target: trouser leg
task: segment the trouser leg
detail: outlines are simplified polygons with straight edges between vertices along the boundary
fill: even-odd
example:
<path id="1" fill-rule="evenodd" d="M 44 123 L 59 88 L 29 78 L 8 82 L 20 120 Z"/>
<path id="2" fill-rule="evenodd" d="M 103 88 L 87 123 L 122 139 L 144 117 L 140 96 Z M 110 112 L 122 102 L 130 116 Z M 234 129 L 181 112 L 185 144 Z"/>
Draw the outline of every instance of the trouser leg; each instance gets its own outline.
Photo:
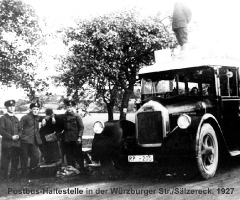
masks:
<path id="1" fill-rule="evenodd" d="M 18 152 L 20 152 L 20 148 L 18 147 L 12 147 L 11 150 L 11 166 L 10 177 L 13 178 L 17 178 L 17 172 L 19 164 L 20 153 Z"/>
<path id="2" fill-rule="evenodd" d="M 64 144 L 64 148 L 66 149 L 64 149 L 66 156 L 67 164 L 69 165 L 73 165 L 71 166 L 75 167 L 75 163 L 74 154 L 75 146 L 76 142 L 65 142 Z"/>
<path id="3" fill-rule="evenodd" d="M 41 153 L 41 157 L 43 159 L 40 161 L 45 160 L 43 161 L 47 162 L 46 155 L 47 155 L 47 151 L 46 144 L 44 143 L 39 146 L 39 148 Z"/>
<path id="4" fill-rule="evenodd" d="M 65 159 L 65 152 L 64 141 L 60 140 L 58 143 L 58 145 L 61 157 L 62 161 L 63 164 L 65 161 L 64 157 Z"/>
<path id="5" fill-rule="evenodd" d="M 83 173 L 84 169 L 84 157 L 82 149 L 82 144 L 75 144 L 75 155 L 74 155 L 76 160 L 80 167 L 80 169 Z"/>
<path id="6" fill-rule="evenodd" d="M 1 165 L 1 177 L 4 181 L 5 180 L 8 178 L 8 168 L 10 163 L 11 149 L 12 148 L 7 147 L 3 147 L 2 150 Z"/>
<path id="7" fill-rule="evenodd" d="M 179 29 L 175 29 L 173 30 L 175 34 L 175 35 L 180 46 L 182 46 L 181 38 L 179 33 Z"/>
<path id="8" fill-rule="evenodd" d="M 22 175 L 25 176 L 26 176 L 28 172 L 27 168 L 28 162 L 28 147 L 30 144 L 25 143 L 21 143 L 21 154 L 20 158 L 21 162 Z"/>
<path id="9" fill-rule="evenodd" d="M 38 166 L 39 160 L 39 155 L 38 146 L 35 144 L 30 144 L 29 146 L 29 150 L 30 164 L 30 168 L 32 169 Z"/>

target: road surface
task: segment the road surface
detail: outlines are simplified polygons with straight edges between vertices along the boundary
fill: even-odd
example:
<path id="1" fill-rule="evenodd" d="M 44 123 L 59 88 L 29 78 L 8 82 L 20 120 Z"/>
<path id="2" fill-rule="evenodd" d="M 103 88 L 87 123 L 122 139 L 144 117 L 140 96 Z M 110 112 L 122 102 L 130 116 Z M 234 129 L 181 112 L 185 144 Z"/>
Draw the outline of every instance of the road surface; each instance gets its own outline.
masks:
<path id="1" fill-rule="evenodd" d="M 159 199 L 163 200 L 180 199 L 188 200 L 197 199 L 206 199 L 210 200 L 219 199 L 225 200 L 226 199 L 240 199 L 240 158 L 234 158 L 219 167 L 215 177 L 209 180 L 203 180 L 190 173 L 178 173 L 178 170 L 171 174 L 161 174 L 161 176 L 157 166 L 143 166 L 135 167 L 132 173 L 126 179 L 118 180 L 110 180 L 100 174 L 100 170 L 96 169 L 93 174 L 87 176 L 83 176 L 68 178 L 67 177 L 60 180 L 56 178 L 37 180 L 32 180 L 26 183 L 24 187 L 11 187 L 11 185 L 5 186 L 9 193 L 8 197 L 0 197 L 0 199 L 26 199 L 41 200 L 48 199 L 52 200 L 69 199 L 134 199 Z M 24 192 L 25 188 L 25 193 L 30 192 L 35 193 L 39 192 L 39 194 L 15 194 L 20 192 Z M 54 184 L 50 184 L 51 181 L 56 183 Z M 188 170 L 191 172 L 191 166 Z"/>

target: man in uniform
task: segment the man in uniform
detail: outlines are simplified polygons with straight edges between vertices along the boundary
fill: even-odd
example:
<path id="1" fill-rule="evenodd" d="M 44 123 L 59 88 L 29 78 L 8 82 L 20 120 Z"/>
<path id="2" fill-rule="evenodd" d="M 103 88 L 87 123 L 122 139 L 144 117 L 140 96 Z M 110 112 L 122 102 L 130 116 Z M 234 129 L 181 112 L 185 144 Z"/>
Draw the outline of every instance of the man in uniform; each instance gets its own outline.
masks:
<path id="1" fill-rule="evenodd" d="M 39 132 L 39 122 L 43 119 L 39 117 L 38 112 L 39 114 L 40 104 L 38 103 L 31 103 L 30 106 L 30 113 L 29 113 L 21 118 L 22 131 L 21 142 L 21 162 L 22 174 L 23 178 L 28 176 L 28 171 L 27 167 L 28 163 L 28 156 L 30 159 L 30 169 L 33 169 L 38 166 L 39 160 L 39 155 L 38 146 L 42 143 Z"/>
<path id="2" fill-rule="evenodd" d="M 2 148 L 1 169 L 1 176 L 0 180 L 11 180 L 16 178 L 17 176 L 17 172 L 19 163 L 20 155 L 20 143 L 21 131 L 21 127 L 20 123 L 18 119 L 14 114 L 15 110 L 15 101 L 13 100 L 9 100 L 4 103 L 4 105 L 7 109 L 7 113 L 3 116 L 1 117 L 0 122 L 0 133 L 2 136 Z M 8 178 L 8 169 L 11 161 L 11 166 L 10 175 Z"/>
<path id="3" fill-rule="evenodd" d="M 67 164 L 72 166 L 75 167 L 75 161 L 79 164 L 80 168 L 81 174 L 85 174 L 86 172 L 84 168 L 84 158 L 82 150 L 82 136 L 84 131 L 84 127 L 82 119 L 80 115 L 74 112 L 74 107 L 75 109 L 76 104 L 74 101 L 70 100 L 66 100 L 65 103 L 66 109 L 66 113 L 62 116 L 63 124 L 63 129 L 64 129 L 62 141 L 62 147 L 63 151 L 66 155 Z"/>

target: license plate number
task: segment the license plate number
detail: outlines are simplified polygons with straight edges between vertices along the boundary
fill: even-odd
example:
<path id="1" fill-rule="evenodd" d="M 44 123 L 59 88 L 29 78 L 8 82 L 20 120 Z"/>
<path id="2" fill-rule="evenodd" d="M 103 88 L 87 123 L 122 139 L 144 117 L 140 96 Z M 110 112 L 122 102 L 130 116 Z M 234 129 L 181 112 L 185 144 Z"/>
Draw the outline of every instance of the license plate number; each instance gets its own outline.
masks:
<path id="1" fill-rule="evenodd" d="M 129 155 L 128 158 L 128 162 L 153 162 L 153 155 Z"/>

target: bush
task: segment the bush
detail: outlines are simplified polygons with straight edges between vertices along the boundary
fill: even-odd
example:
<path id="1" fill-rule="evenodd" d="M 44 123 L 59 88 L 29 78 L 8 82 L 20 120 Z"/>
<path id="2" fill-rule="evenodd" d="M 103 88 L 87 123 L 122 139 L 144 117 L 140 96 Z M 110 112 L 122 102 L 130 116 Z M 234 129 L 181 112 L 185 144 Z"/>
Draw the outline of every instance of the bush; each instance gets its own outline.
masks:
<path id="1" fill-rule="evenodd" d="M 28 110 L 28 107 L 26 106 L 16 106 L 16 112 L 21 112 L 19 113 L 24 112 Z"/>

